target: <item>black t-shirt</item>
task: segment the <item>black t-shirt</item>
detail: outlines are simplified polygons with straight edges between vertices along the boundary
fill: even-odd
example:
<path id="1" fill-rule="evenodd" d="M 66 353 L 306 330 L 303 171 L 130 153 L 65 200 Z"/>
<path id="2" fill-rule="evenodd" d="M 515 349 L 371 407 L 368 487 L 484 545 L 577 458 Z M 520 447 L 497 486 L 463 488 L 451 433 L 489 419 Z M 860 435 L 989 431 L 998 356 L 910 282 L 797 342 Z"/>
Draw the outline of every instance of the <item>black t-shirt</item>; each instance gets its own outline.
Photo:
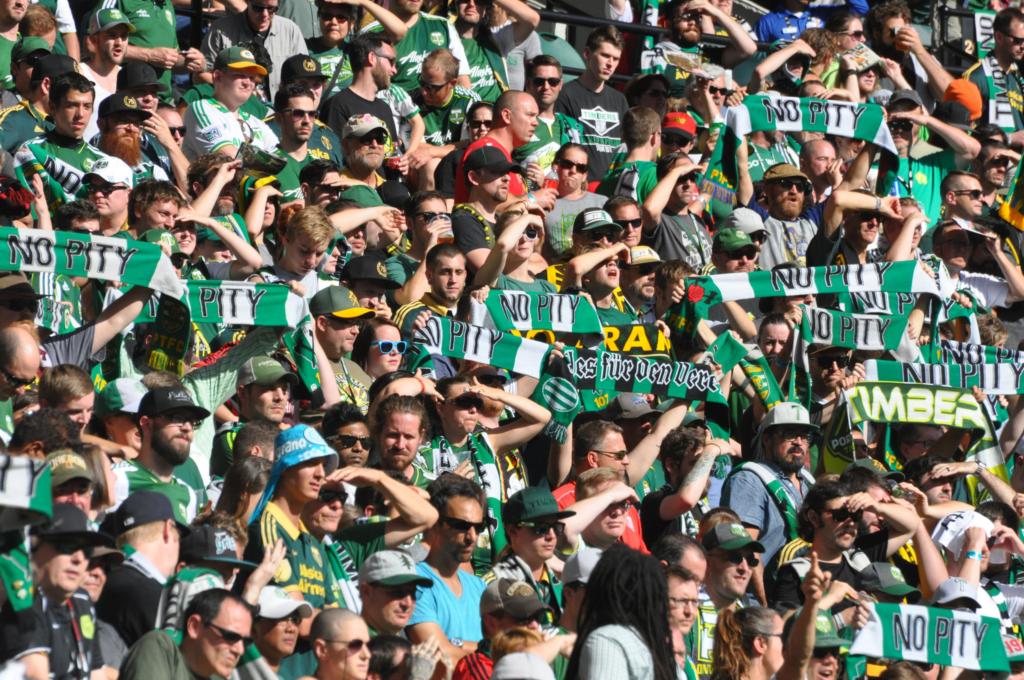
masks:
<path id="1" fill-rule="evenodd" d="M 564 114 L 579 121 L 584 128 L 583 145 L 588 148 L 590 166 L 589 177 L 590 181 L 601 180 L 607 174 L 613 156 L 621 144 L 622 128 L 622 119 L 629 107 L 626 99 L 622 93 L 607 85 L 597 94 L 582 85 L 578 79 L 564 85 L 555 105 L 555 112 Z"/>
<path id="2" fill-rule="evenodd" d="M 462 153 L 464 153 L 464 149 L 456 148 L 441 159 L 434 171 L 435 190 L 448 198 L 453 198 L 455 194 L 456 177 Z"/>
<path id="3" fill-rule="evenodd" d="M 343 127 L 349 117 L 366 113 L 379 117 L 386 125 L 393 141 L 398 139 L 397 132 L 394 125 L 393 113 L 389 105 L 380 99 L 367 101 L 357 94 L 346 88 L 330 99 L 325 105 L 327 113 L 326 124 L 341 136 Z"/>
<path id="4" fill-rule="evenodd" d="M 644 542 L 647 546 L 653 546 L 668 531 L 674 526 L 678 528 L 680 523 L 678 518 L 666 521 L 660 517 L 660 505 L 665 498 L 676 491 L 669 483 L 660 488 L 646 495 L 641 503 L 640 512 L 641 525 Z"/>
<path id="5" fill-rule="evenodd" d="M 154 629 L 163 587 L 160 583 L 146 575 L 129 562 L 116 567 L 111 571 L 97 606 L 97 612 L 100 618 L 115 629 L 129 648 L 143 635 Z"/>
<path id="6" fill-rule="evenodd" d="M 457 247 L 464 253 L 483 248 L 489 250 L 493 248 L 495 243 L 494 231 L 495 225 L 480 216 L 484 220 L 483 224 L 472 211 L 459 207 L 452 211 L 452 225 Z"/>
<path id="7" fill-rule="evenodd" d="M 45 652 L 49 658 L 50 677 L 56 680 L 88 678 L 91 671 L 101 668 L 103 664 L 96 621 L 96 613 L 87 592 L 81 589 L 64 603 L 55 603 L 50 601 L 38 590 L 32 606 L 28 611 L 14 613 L 8 602 L 0 613 L 0 658 L 7 659 L 33 652 Z"/>

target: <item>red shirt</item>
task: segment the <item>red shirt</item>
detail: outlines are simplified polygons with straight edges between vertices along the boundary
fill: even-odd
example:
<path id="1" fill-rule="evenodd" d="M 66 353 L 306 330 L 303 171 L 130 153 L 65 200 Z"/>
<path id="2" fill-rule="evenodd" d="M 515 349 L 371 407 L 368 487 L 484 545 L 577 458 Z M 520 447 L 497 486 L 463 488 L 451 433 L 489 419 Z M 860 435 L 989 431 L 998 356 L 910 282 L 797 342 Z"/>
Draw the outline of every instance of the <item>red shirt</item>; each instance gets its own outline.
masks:
<path id="1" fill-rule="evenodd" d="M 455 204 L 466 203 L 469 199 L 469 185 L 463 168 L 466 158 L 474 151 L 485 146 L 492 146 L 500 150 L 507 159 L 512 162 L 511 154 L 502 144 L 492 137 L 485 137 L 470 144 L 466 149 L 460 159 L 456 173 L 456 181 L 454 198 Z M 528 191 L 519 173 L 512 172 L 510 176 L 509 197 L 525 196 Z"/>
<path id="2" fill-rule="evenodd" d="M 642 537 L 640 516 L 636 507 L 631 505 L 626 515 L 626 528 L 619 540 L 626 545 L 645 554 L 650 553 Z M 552 492 L 560 510 L 564 510 L 576 502 L 576 481 L 570 481 L 556 489 Z"/>
<path id="3" fill-rule="evenodd" d="M 489 680 L 492 676 L 494 663 L 490 656 L 480 652 L 474 652 L 458 660 L 452 676 L 452 680 Z"/>

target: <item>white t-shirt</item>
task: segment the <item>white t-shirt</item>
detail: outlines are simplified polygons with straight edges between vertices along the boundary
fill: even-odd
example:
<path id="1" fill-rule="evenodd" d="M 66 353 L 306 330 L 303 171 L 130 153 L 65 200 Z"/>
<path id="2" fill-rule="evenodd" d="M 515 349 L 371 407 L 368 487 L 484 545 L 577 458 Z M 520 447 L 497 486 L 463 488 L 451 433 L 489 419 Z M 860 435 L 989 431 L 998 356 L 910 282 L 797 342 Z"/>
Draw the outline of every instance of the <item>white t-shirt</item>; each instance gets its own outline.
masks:
<path id="1" fill-rule="evenodd" d="M 98 112 L 102 101 L 114 93 L 106 89 L 101 85 L 95 73 L 88 64 L 83 62 L 79 66 L 81 74 L 87 77 L 95 86 L 95 94 L 94 105 L 92 115 L 85 131 L 84 138 L 90 140 L 99 134 L 98 121 Z M 58 3 L 58 10 L 60 6 Z"/>

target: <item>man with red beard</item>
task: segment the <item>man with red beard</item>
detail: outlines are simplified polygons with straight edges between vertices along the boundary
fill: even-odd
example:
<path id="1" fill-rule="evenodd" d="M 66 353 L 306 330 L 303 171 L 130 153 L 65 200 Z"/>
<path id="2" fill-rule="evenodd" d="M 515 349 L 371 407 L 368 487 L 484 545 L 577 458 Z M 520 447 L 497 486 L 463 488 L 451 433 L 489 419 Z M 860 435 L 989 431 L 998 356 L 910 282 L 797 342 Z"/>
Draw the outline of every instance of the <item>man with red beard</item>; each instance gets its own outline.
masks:
<path id="1" fill-rule="evenodd" d="M 141 133 L 144 121 L 148 120 L 153 114 L 142 109 L 135 98 L 119 91 L 107 97 L 98 106 L 98 122 L 100 133 L 98 144 L 101 151 L 121 159 L 132 168 L 136 181 L 147 179 L 169 180 L 168 176 L 164 169 L 146 160 L 143 155 Z"/>

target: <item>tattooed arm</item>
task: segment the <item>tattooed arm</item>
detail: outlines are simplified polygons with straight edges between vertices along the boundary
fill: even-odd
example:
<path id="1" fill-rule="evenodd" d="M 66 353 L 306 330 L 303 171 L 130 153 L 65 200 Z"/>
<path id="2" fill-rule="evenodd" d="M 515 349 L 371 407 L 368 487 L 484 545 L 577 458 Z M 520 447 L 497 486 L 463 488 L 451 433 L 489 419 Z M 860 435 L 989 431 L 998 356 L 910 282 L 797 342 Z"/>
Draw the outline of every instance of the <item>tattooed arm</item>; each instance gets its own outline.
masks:
<path id="1" fill-rule="evenodd" d="M 711 440 L 704 445 L 698 456 L 696 463 L 684 479 L 675 493 L 663 499 L 659 507 L 659 513 L 662 520 L 671 520 L 685 513 L 697 504 L 703 496 L 707 487 L 709 477 L 715 460 L 719 454 L 727 452 L 729 446 L 719 440 Z"/>

